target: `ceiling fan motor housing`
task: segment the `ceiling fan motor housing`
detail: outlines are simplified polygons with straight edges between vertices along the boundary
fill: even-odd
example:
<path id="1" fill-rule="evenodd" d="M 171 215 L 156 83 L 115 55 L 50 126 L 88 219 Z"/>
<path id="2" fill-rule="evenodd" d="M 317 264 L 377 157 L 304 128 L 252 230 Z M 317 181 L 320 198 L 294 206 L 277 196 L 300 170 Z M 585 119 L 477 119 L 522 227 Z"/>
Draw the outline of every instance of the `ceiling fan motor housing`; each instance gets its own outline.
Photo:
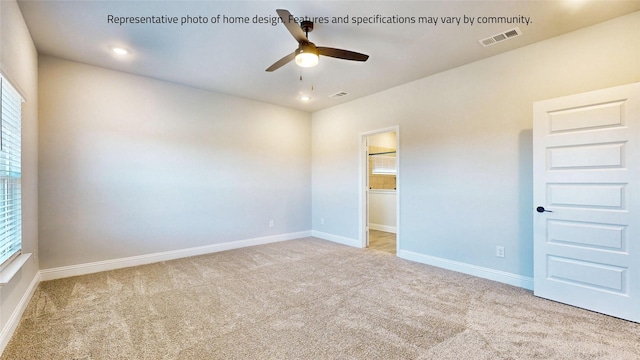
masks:
<path id="1" fill-rule="evenodd" d="M 301 25 L 302 30 L 306 33 L 312 32 L 314 27 L 314 23 L 313 22 L 308 20 L 304 20 L 303 22 L 302 20 L 300 27 Z"/>
<path id="2" fill-rule="evenodd" d="M 298 48 L 296 51 L 296 55 L 304 53 L 311 53 L 316 55 L 320 55 L 314 43 L 310 42 L 300 42 Z"/>

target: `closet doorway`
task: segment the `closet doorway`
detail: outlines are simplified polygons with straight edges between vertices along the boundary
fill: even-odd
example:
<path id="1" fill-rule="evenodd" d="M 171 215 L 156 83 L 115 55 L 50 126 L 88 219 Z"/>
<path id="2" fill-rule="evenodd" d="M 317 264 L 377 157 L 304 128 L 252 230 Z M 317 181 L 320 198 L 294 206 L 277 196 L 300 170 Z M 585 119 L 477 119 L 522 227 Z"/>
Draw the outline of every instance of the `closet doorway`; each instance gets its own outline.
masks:
<path id="1" fill-rule="evenodd" d="M 362 247 L 396 254 L 399 246 L 399 132 L 400 128 L 396 127 L 381 129 L 361 134 L 361 177 L 362 181 L 361 204 L 361 233 Z"/>

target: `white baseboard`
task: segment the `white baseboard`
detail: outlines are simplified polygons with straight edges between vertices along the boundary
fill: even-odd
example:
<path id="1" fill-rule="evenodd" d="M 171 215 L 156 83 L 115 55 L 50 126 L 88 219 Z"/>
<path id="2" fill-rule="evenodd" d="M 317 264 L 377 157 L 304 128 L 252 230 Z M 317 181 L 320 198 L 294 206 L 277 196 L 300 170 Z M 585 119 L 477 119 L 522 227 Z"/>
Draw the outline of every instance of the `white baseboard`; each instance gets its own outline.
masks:
<path id="1" fill-rule="evenodd" d="M 395 226 L 391 226 L 378 224 L 369 223 L 369 228 L 375 230 L 392 233 L 396 233 L 397 231 L 396 227 Z"/>
<path id="2" fill-rule="evenodd" d="M 14 310 L 3 328 L 0 332 L 0 355 L 1 355 L 9 342 L 19 323 L 23 314 L 27 307 L 40 281 L 40 274 L 37 272 Z"/>
<path id="3" fill-rule="evenodd" d="M 533 278 L 493 269 L 455 261 L 427 255 L 405 250 L 399 250 L 397 256 L 404 259 L 438 267 L 463 273 L 474 276 L 504 283 L 533 291 Z"/>
<path id="4" fill-rule="evenodd" d="M 332 234 L 321 232 L 312 229 L 311 236 L 338 243 L 341 244 L 359 248 L 362 248 L 362 244 L 359 240 L 340 236 Z"/>
<path id="5" fill-rule="evenodd" d="M 312 231 L 299 232 L 227 242 L 197 247 L 176 250 L 142 255 L 75 265 L 65 266 L 56 268 L 44 269 L 40 271 L 41 281 L 51 280 L 123 268 L 165 261 L 194 256 L 218 252 L 252 246 L 261 245 L 307 237 L 312 236 Z"/>

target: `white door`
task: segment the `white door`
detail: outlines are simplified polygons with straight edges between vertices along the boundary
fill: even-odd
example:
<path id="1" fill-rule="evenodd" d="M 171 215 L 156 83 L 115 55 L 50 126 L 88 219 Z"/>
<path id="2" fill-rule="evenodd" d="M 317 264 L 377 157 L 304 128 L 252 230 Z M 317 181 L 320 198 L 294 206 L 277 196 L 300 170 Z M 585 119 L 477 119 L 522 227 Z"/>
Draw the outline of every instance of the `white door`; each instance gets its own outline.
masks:
<path id="1" fill-rule="evenodd" d="M 640 83 L 637 83 L 534 103 L 533 157 L 534 197 L 534 295 L 640 323 Z"/>

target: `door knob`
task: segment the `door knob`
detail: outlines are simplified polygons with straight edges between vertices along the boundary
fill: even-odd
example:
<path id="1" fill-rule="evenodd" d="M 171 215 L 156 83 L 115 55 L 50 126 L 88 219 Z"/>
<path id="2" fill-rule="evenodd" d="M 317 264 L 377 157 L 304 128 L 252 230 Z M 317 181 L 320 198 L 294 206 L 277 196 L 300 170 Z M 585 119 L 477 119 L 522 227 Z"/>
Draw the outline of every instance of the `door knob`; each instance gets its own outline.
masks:
<path id="1" fill-rule="evenodd" d="M 546 210 L 544 207 L 540 206 L 536 208 L 536 211 L 540 213 L 545 212 L 553 212 L 549 210 Z"/>

